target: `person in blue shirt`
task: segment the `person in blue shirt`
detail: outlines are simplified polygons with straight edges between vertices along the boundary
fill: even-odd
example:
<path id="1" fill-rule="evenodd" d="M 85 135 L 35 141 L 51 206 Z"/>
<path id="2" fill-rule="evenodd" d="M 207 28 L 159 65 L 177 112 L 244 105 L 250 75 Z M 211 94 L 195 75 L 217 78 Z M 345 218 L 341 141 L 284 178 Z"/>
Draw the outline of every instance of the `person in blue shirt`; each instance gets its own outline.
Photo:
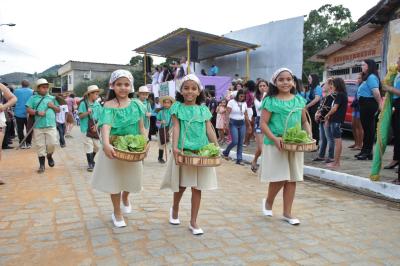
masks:
<path id="1" fill-rule="evenodd" d="M 208 74 L 210 76 L 216 76 L 218 74 L 219 70 L 219 68 L 215 65 L 213 64 L 210 68 Z"/>
<path id="2" fill-rule="evenodd" d="M 29 87 L 30 85 L 27 80 L 22 80 L 21 84 L 22 88 L 17 88 L 14 92 L 14 94 L 17 98 L 17 102 L 15 108 L 15 115 L 16 119 L 18 136 L 20 145 L 24 137 L 24 128 L 27 132 L 29 131 L 28 124 L 28 117 L 26 109 L 26 104 L 29 99 L 33 94 L 33 90 Z M 32 133 L 30 133 L 27 138 L 25 142 L 21 146 L 22 149 L 31 148 Z"/>
<path id="3" fill-rule="evenodd" d="M 315 115 L 318 109 L 319 104 L 322 98 L 322 88 L 319 84 L 319 78 L 317 74 L 310 74 L 308 78 L 309 83 L 309 87 L 308 91 L 304 92 L 300 92 L 299 94 L 305 98 L 307 102 L 306 108 L 308 111 L 312 121 L 312 135 L 313 139 L 315 139 L 318 146 L 319 140 L 319 124 L 315 119 Z"/>
<path id="4" fill-rule="evenodd" d="M 358 160 L 372 160 L 372 156 L 373 144 L 375 137 L 376 129 L 375 124 L 375 116 L 381 103 L 381 97 L 380 93 L 381 85 L 377 69 L 377 65 L 375 61 L 371 59 L 367 59 L 362 62 L 361 66 L 362 70 L 362 82 L 358 89 L 357 96 L 359 101 L 360 113 L 360 118 L 362 126 L 364 133 L 363 141 L 363 145 L 360 153 L 355 155 Z"/>
<path id="5" fill-rule="evenodd" d="M 387 169 L 391 169 L 398 165 L 400 161 L 400 55 L 397 61 L 397 75 L 392 85 L 393 86 L 386 85 L 382 85 L 382 90 L 389 92 L 393 95 L 393 105 L 395 109 L 393 115 L 393 120 L 392 127 L 393 125 L 394 147 L 394 153 L 392 162 L 388 166 L 384 167 Z M 393 182 L 400 185 L 400 177 Z"/>

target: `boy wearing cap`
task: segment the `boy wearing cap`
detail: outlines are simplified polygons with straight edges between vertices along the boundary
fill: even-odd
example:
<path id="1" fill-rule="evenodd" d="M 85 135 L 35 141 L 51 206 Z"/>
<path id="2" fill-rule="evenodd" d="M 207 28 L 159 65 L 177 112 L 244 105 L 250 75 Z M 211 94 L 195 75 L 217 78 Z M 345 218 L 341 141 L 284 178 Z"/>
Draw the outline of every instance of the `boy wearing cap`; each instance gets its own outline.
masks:
<path id="1" fill-rule="evenodd" d="M 168 145 L 169 147 L 170 139 L 170 130 L 172 126 L 170 107 L 175 101 L 174 97 L 168 96 L 163 96 L 165 97 L 161 97 L 160 102 L 162 104 L 162 108 L 157 114 L 157 126 L 159 129 L 159 136 L 158 140 L 159 150 L 159 154 L 158 161 L 163 164 L 166 162 L 163 158 L 164 154 L 164 148 Z M 166 152 L 168 153 L 169 148 L 166 148 Z"/>
<path id="2" fill-rule="evenodd" d="M 150 121 L 151 113 L 152 109 L 148 99 L 150 92 L 147 86 L 140 86 L 138 92 L 138 97 L 141 102 L 142 102 L 146 109 L 145 117 L 144 118 L 144 126 L 147 133 L 146 133 L 147 135 L 150 125 Z M 151 140 L 150 138 L 149 140 Z"/>
<path id="3" fill-rule="evenodd" d="M 87 88 L 87 90 L 85 94 L 79 105 L 78 109 L 80 121 L 80 128 L 83 135 L 84 143 L 84 147 L 87 159 L 88 165 L 87 171 L 92 172 L 94 168 L 95 163 L 94 158 L 101 146 L 98 134 L 90 134 L 90 131 L 96 132 L 95 124 L 99 118 L 102 111 L 102 107 L 97 101 L 99 96 L 100 90 L 97 85 L 92 85 Z M 89 129 L 89 124 L 92 126 Z M 89 120 L 93 120 L 90 123 Z"/>
<path id="4" fill-rule="evenodd" d="M 35 120 L 33 134 L 34 143 L 37 150 L 39 161 L 39 166 L 38 173 L 43 173 L 45 170 L 45 156 L 47 156 L 49 166 L 54 167 L 55 163 L 52 156 L 54 152 L 57 141 L 56 115 L 60 110 L 59 105 L 55 99 L 55 97 L 48 94 L 49 84 L 46 79 L 39 79 L 36 83 L 37 89 L 37 93 L 31 96 L 27 103 L 26 102 L 27 111 L 30 115 L 35 116 Z"/>

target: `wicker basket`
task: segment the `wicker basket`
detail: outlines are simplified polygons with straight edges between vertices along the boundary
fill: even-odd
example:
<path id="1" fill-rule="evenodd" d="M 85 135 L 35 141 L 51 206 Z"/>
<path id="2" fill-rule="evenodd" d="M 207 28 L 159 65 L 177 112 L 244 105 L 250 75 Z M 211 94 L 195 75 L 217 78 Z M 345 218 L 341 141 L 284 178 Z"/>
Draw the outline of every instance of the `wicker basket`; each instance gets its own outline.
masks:
<path id="1" fill-rule="evenodd" d="M 131 162 L 135 162 L 144 160 L 147 156 L 150 145 L 150 143 L 147 143 L 145 148 L 144 151 L 140 152 L 132 152 L 120 150 L 114 147 L 113 146 L 116 155 L 115 156 L 116 159 Z M 110 137 L 110 143 L 113 143 L 116 137 L 117 136 L 114 136 Z"/>
<path id="2" fill-rule="evenodd" d="M 294 152 L 311 152 L 316 150 L 317 149 L 316 140 L 312 139 L 313 140 L 309 143 L 293 143 L 283 142 L 283 150 Z M 299 110 L 302 110 L 302 108 L 296 108 L 289 113 L 285 123 L 284 136 L 286 133 L 290 116 L 295 112 Z M 311 118 L 307 110 L 306 111 L 306 116 L 311 126 Z"/>
<path id="3" fill-rule="evenodd" d="M 216 157 L 210 157 L 198 156 L 186 155 L 181 152 L 180 152 L 175 159 L 177 165 L 195 166 L 198 167 L 215 167 L 221 165 L 221 158 L 220 156 Z"/>
<path id="4" fill-rule="evenodd" d="M 175 158 L 175 161 L 176 165 L 194 166 L 199 167 L 215 167 L 221 165 L 221 156 L 213 157 L 198 156 L 192 155 L 185 155 L 183 150 L 186 134 L 191 122 L 194 118 L 190 120 L 188 125 L 185 130 L 184 137 L 182 143 L 182 148 L 181 150 Z M 212 125 L 212 128 L 215 134 L 215 130 L 213 126 Z"/>
<path id="5" fill-rule="evenodd" d="M 317 149 L 316 140 L 312 140 L 312 141 L 313 142 L 304 144 L 300 143 L 283 143 L 283 149 L 287 151 L 298 152 L 311 152 L 316 150 Z"/>

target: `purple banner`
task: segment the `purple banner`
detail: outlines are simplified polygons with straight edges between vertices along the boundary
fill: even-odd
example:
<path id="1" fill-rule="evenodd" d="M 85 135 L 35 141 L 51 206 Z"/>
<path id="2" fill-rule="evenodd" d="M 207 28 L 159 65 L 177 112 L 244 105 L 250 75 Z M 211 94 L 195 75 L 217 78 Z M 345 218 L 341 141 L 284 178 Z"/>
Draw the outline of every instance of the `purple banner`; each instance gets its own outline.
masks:
<path id="1" fill-rule="evenodd" d="M 221 76 L 202 76 L 200 75 L 198 76 L 204 88 L 208 88 L 205 86 L 215 86 L 215 95 L 217 100 L 219 100 L 225 96 L 228 89 L 231 84 L 232 80 L 232 78 L 231 77 Z"/>

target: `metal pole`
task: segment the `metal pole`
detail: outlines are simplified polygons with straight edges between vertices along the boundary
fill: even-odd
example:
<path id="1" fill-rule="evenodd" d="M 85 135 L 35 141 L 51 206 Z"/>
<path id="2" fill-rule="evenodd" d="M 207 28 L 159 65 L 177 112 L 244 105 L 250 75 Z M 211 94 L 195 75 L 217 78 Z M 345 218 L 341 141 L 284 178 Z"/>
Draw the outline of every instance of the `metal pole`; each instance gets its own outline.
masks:
<path id="1" fill-rule="evenodd" d="M 246 75 L 248 81 L 250 78 L 250 49 L 247 49 L 246 52 Z"/>
<path id="2" fill-rule="evenodd" d="M 190 72 L 190 33 L 187 33 L 187 74 L 191 73 Z"/>
<path id="3" fill-rule="evenodd" d="M 147 61 L 146 63 L 147 59 L 147 54 L 145 50 L 144 55 L 144 85 L 148 84 L 147 83 Z"/>

